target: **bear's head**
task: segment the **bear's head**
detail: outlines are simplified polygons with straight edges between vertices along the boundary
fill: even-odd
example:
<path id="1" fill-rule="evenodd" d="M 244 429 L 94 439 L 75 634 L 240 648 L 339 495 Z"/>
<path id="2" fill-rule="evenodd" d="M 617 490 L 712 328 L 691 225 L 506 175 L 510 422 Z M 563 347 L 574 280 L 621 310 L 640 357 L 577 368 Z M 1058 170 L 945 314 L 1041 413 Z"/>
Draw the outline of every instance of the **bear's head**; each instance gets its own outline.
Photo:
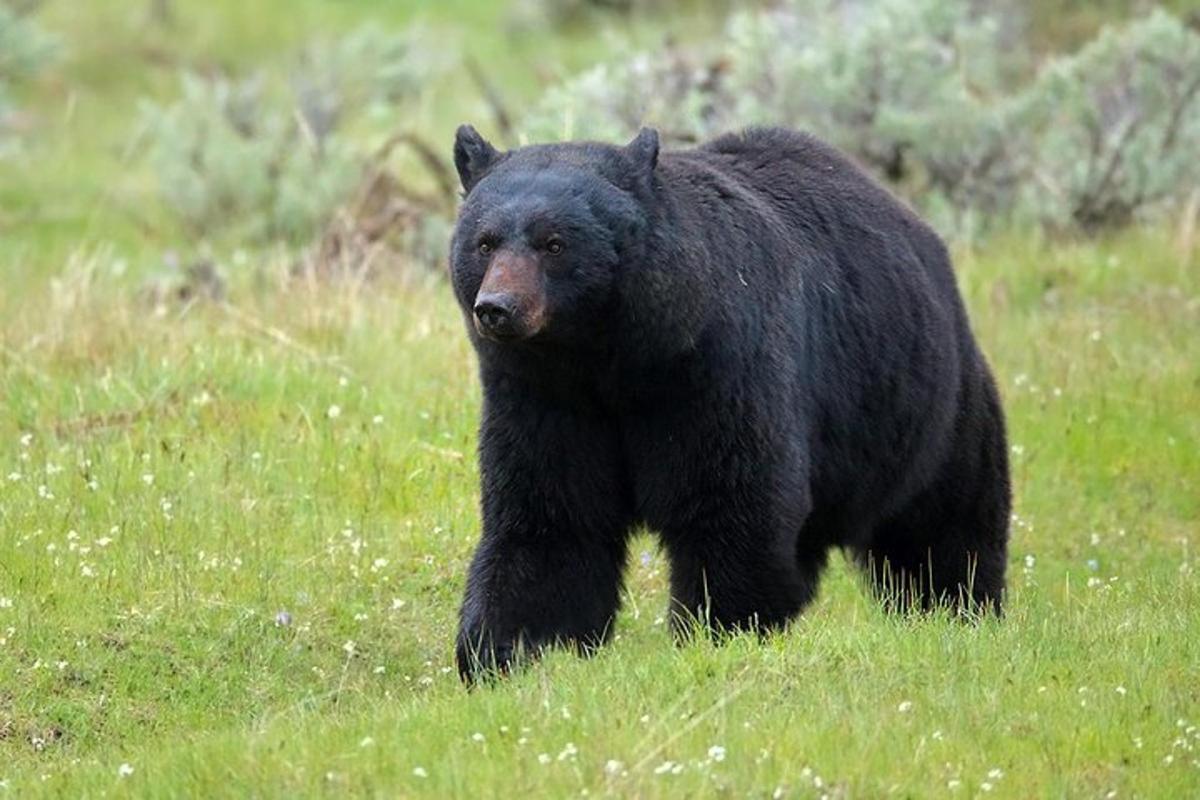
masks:
<path id="1" fill-rule="evenodd" d="M 497 343 L 550 341 L 570 345 L 595 344 L 611 326 L 617 285 L 622 269 L 639 259 L 649 222 L 644 199 L 650 189 L 658 155 L 658 134 L 646 128 L 626 147 L 589 143 L 538 144 L 500 153 L 471 127 L 464 125 L 458 129 L 453 157 L 465 192 L 451 244 L 450 269 L 456 297 L 476 336 Z"/>

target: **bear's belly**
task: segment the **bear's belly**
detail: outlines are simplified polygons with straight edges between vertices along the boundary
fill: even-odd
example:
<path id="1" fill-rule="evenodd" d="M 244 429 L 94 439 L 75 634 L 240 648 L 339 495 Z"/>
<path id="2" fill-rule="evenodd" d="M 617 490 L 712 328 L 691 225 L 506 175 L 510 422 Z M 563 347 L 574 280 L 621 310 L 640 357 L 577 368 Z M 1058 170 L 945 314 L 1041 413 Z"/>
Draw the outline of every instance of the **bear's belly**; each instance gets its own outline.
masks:
<path id="1" fill-rule="evenodd" d="M 665 533 L 699 525 L 716 518 L 756 517 L 765 512 L 803 517 L 809 506 L 808 469 L 802 437 L 789 425 L 768 426 L 751 418 L 741 418 L 683 408 L 671 413 L 625 419 L 621 426 L 627 475 L 638 520 L 653 530 Z"/>

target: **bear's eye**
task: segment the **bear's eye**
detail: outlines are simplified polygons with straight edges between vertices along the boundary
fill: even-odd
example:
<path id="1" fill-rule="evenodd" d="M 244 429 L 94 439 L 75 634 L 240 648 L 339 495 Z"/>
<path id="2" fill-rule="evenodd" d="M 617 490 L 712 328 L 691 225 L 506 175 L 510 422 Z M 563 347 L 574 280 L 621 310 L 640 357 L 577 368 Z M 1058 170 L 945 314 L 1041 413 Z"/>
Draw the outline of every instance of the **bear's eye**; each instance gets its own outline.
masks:
<path id="1" fill-rule="evenodd" d="M 564 244 L 561 239 L 555 238 L 551 238 L 547 242 L 545 246 L 546 251 L 551 255 L 558 255 L 562 253 L 564 249 Z"/>
<path id="2" fill-rule="evenodd" d="M 493 244 L 489 241 L 486 240 L 479 243 L 478 248 L 478 252 L 483 255 L 489 255 L 493 250 Z"/>

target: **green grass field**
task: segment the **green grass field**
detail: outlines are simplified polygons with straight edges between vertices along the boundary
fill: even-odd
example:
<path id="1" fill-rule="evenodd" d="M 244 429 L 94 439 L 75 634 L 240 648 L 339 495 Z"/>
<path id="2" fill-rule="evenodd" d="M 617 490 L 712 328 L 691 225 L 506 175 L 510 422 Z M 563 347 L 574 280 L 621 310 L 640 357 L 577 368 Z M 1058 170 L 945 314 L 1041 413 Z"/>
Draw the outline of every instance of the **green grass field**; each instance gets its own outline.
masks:
<path id="1" fill-rule="evenodd" d="M 463 575 L 478 532 L 475 431 L 479 402 L 472 355 L 447 288 L 439 279 L 360 285 L 289 282 L 279 255 L 248 253 L 227 303 L 153 308 L 134 289 L 168 244 L 124 211 L 146 201 L 145 175 L 122 162 L 122 109 L 142 92 L 169 92 L 169 77 L 125 70 L 110 57 L 134 36 L 88 37 L 104 21 L 126 19 L 107 2 L 79 12 L 52 2 L 49 19 L 82 47 L 30 101 L 46 119 L 73 107 L 18 163 L 0 169 L 0 796 L 238 796 L 1033 797 L 1197 797 L 1200 787 L 1200 257 L 1169 225 L 1075 244 L 1013 234 L 957 253 L 960 283 L 1006 399 L 1016 495 L 1007 618 L 970 627 L 945 618 L 888 617 L 865 594 L 854 571 L 835 557 L 816 604 L 784 635 L 675 647 L 664 622 L 667 566 L 650 535 L 635 543 L 615 642 L 590 661 L 557 652 L 507 681 L 467 692 L 453 671 L 452 640 Z M 244 48 L 270 54 L 316 25 L 348 25 L 370 12 L 309 0 L 277 29 L 231 0 L 220 0 L 187 36 L 186 48 L 246 59 Z M 430 113 L 430 135 L 442 136 L 454 106 Z M 526 41 L 504 69 L 538 49 Z M 388 5 L 388 20 L 405 20 L 408 9 Z"/>

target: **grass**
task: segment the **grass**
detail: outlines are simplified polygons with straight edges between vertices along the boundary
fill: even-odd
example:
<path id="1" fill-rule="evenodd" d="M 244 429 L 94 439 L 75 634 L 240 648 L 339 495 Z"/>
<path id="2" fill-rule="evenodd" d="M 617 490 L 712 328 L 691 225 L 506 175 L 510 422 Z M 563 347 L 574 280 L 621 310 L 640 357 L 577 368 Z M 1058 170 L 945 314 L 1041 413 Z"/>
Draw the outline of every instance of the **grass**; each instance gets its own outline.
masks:
<path id="1" fill-rule="evenodd" d="M 478 532 L 475 427 L 479 408 L 474 364 L 447 287 L 438 281 L 313 286 L 287 278 L 278 255 L 250 253 L 226 304 L 150 306 L 133 290 L 171 239 L 121 210 L 148 203 L 142 172 L 121 158 L 127 108 L 138 94 L 169 91 L 170 78 L 113 64 L 112 53 L 136 40 L 137 21 L 123 5 L 49 4 L 52 23 L 83 43 L 34 105 L 47 128 L 21 164 L 1 164 L 0 345 L 0 797 L 143 795 L 618 796 L 1197 796 L 1200 785 L 1200 259 L 1164 226 L 1074 244 L 1014 236 L 958 253 L 959 278 L 983 346 L 993 361 L 1009 413 L 1016 494 L 1007 618 L 967 627 L 947 619 L 888 617 L 863 592 L 856 574 L 836 557 L 816 603 L 785 635 L 674 647 L 664 624 L 666 564 L 648 535 L 635 544 L 615 642 L 590 661 L 558 652 L 507 681 L 467 693 L 452 670 L 452 638 L 465 567 Z M 349 25 L 370 12 L 308 0 L 274 32 L 230 0 L 214 0 L 207 23 L 172 34 L 183 52 L 235 59 L 282 51 L 310 26 Z M 75 91 L 74 116 L 53 119 Z M 86 36 L 107 20 L 113 39 Z"/>
<path id="2" fill-rule="evenodd" d="M 8 321 L 0 378 L 0 527 L 6 536 L 0 578 L 0 777 L 15 794 L 409 794 L 481 796 L 522 792 L 656 796 L 835 792 L 847 796 L 977 794 L 987 782 L 997 795 L 1186 796 L 1200 788 L 1200 583 L 1198 579 L 1200 292 L 1195 261 L 1182 262 L 1162 234 L 1150 231 L 1099 243 L 1056 247 L 1012 241 L 960 256 L 961 280 L 1005 391 L 1014 447 L 1017 500 L 1008 618 L 971 628 L 946 619 L 889 618 L 864 596 L 854 574 L 838 562 L 813 609 L 788 633 L 770 640 L 674 648 L 664 627 L 665 567 L 650 538 L 637 545 L 616 643 L 590 662 L 559 653 L 502 685 L 466 693 L 451 670 L 451 640 L 464 569 L 478 530 L 474 432 L 478 403 L 471 356 L 444 285 L 239 290 L 233 307 L 197 304 L 160 315 L 106 286 L 104 256 L 81 261 L 46 304 Z"/>

